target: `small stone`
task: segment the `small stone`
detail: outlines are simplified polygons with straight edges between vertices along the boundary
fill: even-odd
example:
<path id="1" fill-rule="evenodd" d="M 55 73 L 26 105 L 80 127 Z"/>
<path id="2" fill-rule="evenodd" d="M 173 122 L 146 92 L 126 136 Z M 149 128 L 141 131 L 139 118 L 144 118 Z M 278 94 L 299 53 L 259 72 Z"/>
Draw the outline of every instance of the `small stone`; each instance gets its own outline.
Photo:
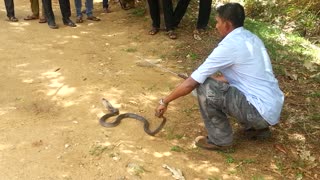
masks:
<path id="1" fill-rule="evenodd" d="M 69 144 L 65 144 L 65 147 L 66 149 L 70 147 L 70 145 Z"/>
<path id="2" fill-rule="evenodd" d="M 78 121 L 71 121 L 75 124 L 78 124 Z"/>

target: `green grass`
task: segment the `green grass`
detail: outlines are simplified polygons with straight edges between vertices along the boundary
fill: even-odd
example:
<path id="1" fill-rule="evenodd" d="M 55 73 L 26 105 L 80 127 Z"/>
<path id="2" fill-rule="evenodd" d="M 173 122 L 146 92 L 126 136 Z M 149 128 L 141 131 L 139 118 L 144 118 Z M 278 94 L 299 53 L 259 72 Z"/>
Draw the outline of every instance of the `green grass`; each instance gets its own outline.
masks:
<path id="1" fill-rule="evenodd" d="M 295 61 L 297 60 L 301 62 L 307 61 L 311 61 L 320 64 L 320 60 L 319 47 L 315 46 L 310 42 L 297 34 L 289 34 L 284 32 L 280 29 L 274 26 L 261 22 L 253 20 L 248 18 L 245 22 L 245 27 L 252 32 L 257 35 L 262 39 L 265 44 L 270 56 L 272 60 L 278 62 L 291 61 Z"/>
<path id="2" fill-rule="evenodd" d="M 173 146 L 173 148 L 172 146 L 170 150 L 173 151 L 178 152 L 182 152 L 183 150 L 184 149 L 179 146 Z"/>
<path id="3" fill-rule="evenodd" d="M 89 152 L 90 155 L 95 156 L 100 156 L 104 151 L 108 149 L 108 147 L 107 146 L 103 146 L 100 145 L 92 147 L 90 151 Z"/>
<path id="4" fill-rule="evenodd" d="M 128 48 L 124 50 L 127 52 L 132 53 L 137 51 L 137 49 L 135 48 Z"/>
<path id="5" fill-rule="evenodd" d="M 137 7 L 133 9 L 130 13 L 135 16 L 138 17 L 144 17 L 146 12 L 146 9 L 142 7 Z"/>

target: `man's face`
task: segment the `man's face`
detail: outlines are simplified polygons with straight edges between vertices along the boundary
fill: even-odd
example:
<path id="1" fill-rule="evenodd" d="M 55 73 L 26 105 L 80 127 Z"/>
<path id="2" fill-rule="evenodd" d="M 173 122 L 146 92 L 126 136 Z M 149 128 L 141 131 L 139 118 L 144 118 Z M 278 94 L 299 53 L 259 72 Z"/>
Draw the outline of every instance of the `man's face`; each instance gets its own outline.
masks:
<path id="1" fill-rule="evenodd" d="M 217 29 L 221 37 L 225 37 L 229 32 L 229 28 L 230 28 L 228 23 L 229 22 L 223 19 L 218 16 L 216 16 L 216 21 L 217 21 L 216 25 L 216 29 Z"/>

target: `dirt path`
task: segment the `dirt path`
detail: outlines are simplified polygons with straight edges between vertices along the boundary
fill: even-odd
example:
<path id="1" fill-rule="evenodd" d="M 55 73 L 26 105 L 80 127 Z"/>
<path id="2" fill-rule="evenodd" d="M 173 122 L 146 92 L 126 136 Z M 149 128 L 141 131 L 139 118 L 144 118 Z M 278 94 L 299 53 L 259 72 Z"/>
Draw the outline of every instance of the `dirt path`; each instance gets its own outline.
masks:
<path id="1" fill-rule="evenodd" d="M 75 179 L 173 179 L 169 170 L 162 168 L 163 164 L 180 169 L 186 179 L 286 179 L 285 174 L 290 174 L 290 170 L 284 162 L 289 159 L 299 159 L 277 151 L 274 146 L 281 137 L 274 128 L 275 139 L 267 142 L 251 142 L 235 137 L 235 142 L 238 146 L 234 154 L 203 151 L 193 147 L 193 139 L 199 135 L 206 135 L 198 110 L 196 99 L 190 95 L 171 104 L 167 113 L 168 121 L 164 129 L 154 137 L 149 136 L 143 132 L 142 123 L 129 119 L 114 128 L 104 128 L 99 125 L 98 120 L 106 111 L 101 102 L 101 98 L 105 97 L 123 112 L 131 112 L 140 114 L 150 119 L 153 128 L 162 120 L 154 118 L 154 109 L 159 99 L 172 90 L 182 80 L 159 69 L 146 66 L 140 63 L 145 59 L 150 59 L 162 66 L 178 72 L 182 71 L 182 61 L 168 58 L 168 54 L 176 53 L 177 47 L 185 45 L 182 37 L 175 41 L 170 40 L 161 32 L 153 37 L 146 34 L 150 24 L 149 17 L 137 17 L 128 11 L 122 11 L 116 3 L 111 6 L 114 13 L 103 15 L 100 2 L 95 2 L 95 12 L 103 21 L 93 23 L 86 21 L 74 29 L 62 25 L 60 11 L 55 3 L 54 10 L 60 30 L 49 29 L 47 25 L 40 24 L 36 21 L 29 22 L 23 21 L 23 17 L 29 14 L 29 0 L 16 1 L 16 15 L 20 20 L 17 24 L 5 21 L 5 11 L 3 3 L 0 4 L 0 120 L 0 180 L 17 179 Z M 297 177 L 295 173 L 288 179 Z"/>
<path id="2" fill-rule="evenodd" d="M 114 5 L 112 14 L 100 14 L 101 10 L 99 3 L 95 4 L 97 15 L 102 18 L 102 22 L 92 23 L 87 21 L 76 28 L 63 27 L 59 9 L 55 6 L 56 21 L 61 27 L 57 30 L 52 30 L 36 21 L 29 22 L 23 21 L 23 17 L 29 14 L 29 1 L 16 1 L 16 15 L 21 20 L 17 23 L 5 22 L 4 4 L 0 5 L 1 12 L 0 35 L 1 42 L 0 49 L 0 65 L 1 69 L 0 84 L 1 88 L 0 97 L 0 179 L 135 179 L 172 179 L 170 172 L 162 167 L 162 163 L 181 169 L 188 179 L 209 177 L 219 172 L 218 164 L 213 165 L 208 161 L 194 161 L 186 154 L 169 150 L 178 142 L 174 140 L 168 141 L 165 130 L 156 137 L 150 137 L 143 132 L 141 124 L 130 119 L 116 128 L 108 129 L 101 127 L 98 123 L 98 118 L 106 112 L 101 103 L 101 97 L 107 98 L 123 112 L 133 112 L 141 114 L 151 119 L 153 126 L 161 122 L 153 117 L 153 112 L 159 98 L 175 86 L 180 80 L 173 76 L 155 69 L 136 65 L 142 58 L 157 59 L 168 51 L 172 51 L 179 41 L 171 41 L 162 34 L 154 38 L 145 34 L 150 21 L 131 22 L 128 14 Z M 174 129 L 175 119 L 184 118 L 177 104 L 168 112 L 169 121 L 165 128 Z M 190 97 L 182 101 L 194 103 L 194 99 Z M 191 138 L 188 143 L 192 144 Z"/>

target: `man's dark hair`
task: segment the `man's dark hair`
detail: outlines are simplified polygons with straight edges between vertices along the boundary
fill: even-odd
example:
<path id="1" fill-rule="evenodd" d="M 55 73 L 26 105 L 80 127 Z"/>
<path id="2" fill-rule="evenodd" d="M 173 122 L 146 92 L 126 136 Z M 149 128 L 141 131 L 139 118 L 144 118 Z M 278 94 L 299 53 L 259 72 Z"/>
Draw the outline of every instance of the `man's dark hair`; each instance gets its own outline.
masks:
<path id="1" fill-rule="evenodd" d="M 217 8 L 218 16 L 223 19 L 226 20 L 230 21 L 234 27 L 235 28 L 237 28 L 243 26 L 245 18 L 245 14 L 243 6 L 238 3 L 227 3 L 227 4 L 220 6 Z"/>

